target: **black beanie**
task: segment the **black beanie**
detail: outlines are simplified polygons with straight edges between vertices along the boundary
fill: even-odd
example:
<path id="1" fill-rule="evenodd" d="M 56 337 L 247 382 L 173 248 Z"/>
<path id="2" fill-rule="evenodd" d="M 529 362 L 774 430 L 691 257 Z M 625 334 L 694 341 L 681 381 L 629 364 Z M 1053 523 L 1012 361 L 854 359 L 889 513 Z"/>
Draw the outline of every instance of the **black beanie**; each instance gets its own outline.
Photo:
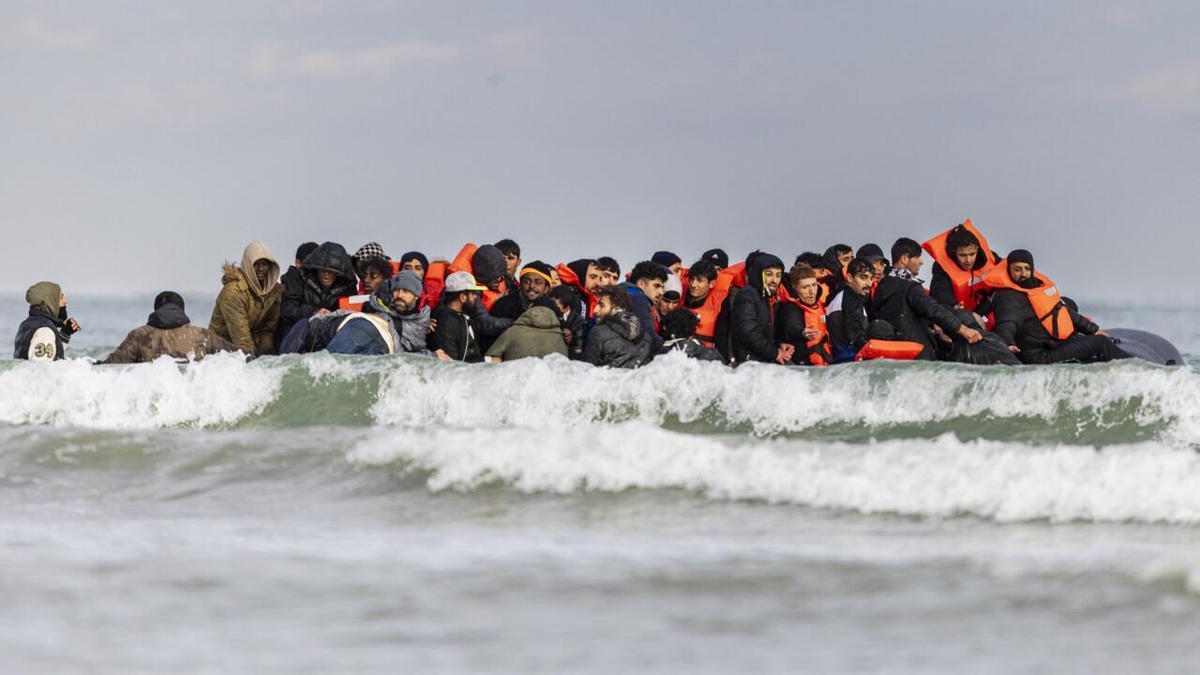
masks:
<path id="1" fill-rule="evenodd" d="M 702 254 L 701 259 L 707 260 L 713 263 L 722 269 L 729 267 L 729 256 L 725 251 L 719 248 L 715 248 L 707 251 Z"/>
<path id="2" fill-rule="evenodd" d="M 171 291 L 164 291 L 157 295 L 154 301 L 154 310 L 156 311 L 166 304 L 174 304 L 181 310 L 185 310 L 184 300 L 178 293 Z"/>
<path id="3" fill-rule="evenodd" d="M 1016 249 L 1009 253 L 1007 260 L 1008 265 L 1015 263 L 1025 263 L 1029 264 L 1031 268 L 1035 268 L 1033 254 L 1029 251 L 1024 249 Z"/>
<path id="4" fill-rule="evenodd" d="M 859 248 L 855 257 L 860 258 L 864 258 L 870 260 L 874 260 L 878 259 L 887 260 L 882 249 L 879 245 L 872 243 L 868 243 Z"/>
<path id="5" fill-rule="evenodd" d="M 429 264 L 427 257 L 422 253 L 418 251 L 411 251 L 406 253 L 399 259 L 401 264 L 402 264 L 410 260 L 418 260 L 421 264 L 423 270 L 428 270 Z"/>

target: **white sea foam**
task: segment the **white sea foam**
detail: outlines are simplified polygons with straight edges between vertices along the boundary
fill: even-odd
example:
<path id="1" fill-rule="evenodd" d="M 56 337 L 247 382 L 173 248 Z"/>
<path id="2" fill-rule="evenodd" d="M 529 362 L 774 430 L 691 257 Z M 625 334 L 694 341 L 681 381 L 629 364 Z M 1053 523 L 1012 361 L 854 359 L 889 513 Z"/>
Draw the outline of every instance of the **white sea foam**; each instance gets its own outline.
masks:
<path id="1" fill-rule="evenodd" d="M 68 360 L 50 364 L 14 363 L 0 372 L 0 424 L 36 424 L 117 429 L 142 429 L 181 426 L 212 426 L 229 424 L 259 412 L 278 395 L 283 369 L 259 366 L 248 367 L 240 354 L 224 354 L 181 366 L 168 359 L 135 366 L 94 366 L 85 360 Z"/>
<path id="2" fill-rule="evenodd" d="M 1070 445 L 1035 447 L 991 441 L 962 442 L 949 435 L 935 439 L 849 444 L 788 440 L 731 443 L 728 438 L 687 435 L 637 422 L 579 429 L 398 431 L 359 443 L 349 454 L 350 461 L 371 466 L 396 462 L 431 473 L 427 479 L 430 490 L 470 490 L 496 482 L 522 492 L 568 493 L 581 490 L 618 492 L 629 489 L 688 489 L 716 499 L 751 500 L 862 512 L 937 517 L 969 515 L 1006 522 L 1023 520 L 1200 523 L 1200 457 L 1193 450 L 1151 443 L 1097 449 Z"/>
<path id="3" fill-rule="evenodd" d="M 600 369 L 559 358 L 518 361 L 485 368 L 461 365 L 434 369 L 415 361 L 403 362 L 386 377 L 372 412 L 380 423 L 408 426 L 447 424 L 461 428 L 515 426 L 534 428 L 569 427 L 588 422 L 637 419 L 662 424 L 669 416 L 687 424 L 715 413 L 717 426 L 742 425 L 761 435 L 803 431 L 820 425 L 845 424 L 872 427 L 932 423 L 964 417 L 1073 419 L 1073 424 L 1102 427 L 1126 424 L 1171 424 L 1171 438 L 1180 442 L 1200 442 L 1200 376 L 1190 368 L 1157 368 L 1134 364 L 1100 367 L 1069 367 L 987 368 L 901 364 L 862 364 L 824 369 L 800 369 L 751 365 L 734 370 L 673 355 L 635 371 Z M 1116 416 L 1097 414 L 1097 410 L 1125 404 L 1128 408 Z"/>

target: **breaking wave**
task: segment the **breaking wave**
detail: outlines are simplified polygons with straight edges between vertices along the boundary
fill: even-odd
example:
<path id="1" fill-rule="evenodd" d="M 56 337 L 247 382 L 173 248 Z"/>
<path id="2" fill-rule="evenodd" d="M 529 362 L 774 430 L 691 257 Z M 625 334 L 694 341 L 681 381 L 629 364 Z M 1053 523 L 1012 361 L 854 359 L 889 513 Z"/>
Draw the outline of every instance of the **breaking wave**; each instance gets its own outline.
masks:
<path id="1" fill-rule="evenodd" d="M 492 366 L 466 366 L 416 358 L 352 358 L 322 354 L 245 362 L 231 354 L 180 366 L 166 360 L 137 366 L 95 366 L 81 359 L 48 365 L 0 362 L 0 424 L 117 429 L 273 429 L 313 426 L 481 429 L 569 429 L 634 422 L 695 435 L 712 434 L 854 442 L 937 437 L 951 433 L 959 439 L 1104 446 L 1155 441 L 1184 445 L 1200 443 L 1200 374 L 1191 368 L 1163 368 L 1130 362 L 1093 366 L 982 368 L 947 364 L 875 363 L 812 369 L 747 366 L 736 370 L 671 356 L 634 372 L 600 369 L 559 358 L 520 361 Z"/>

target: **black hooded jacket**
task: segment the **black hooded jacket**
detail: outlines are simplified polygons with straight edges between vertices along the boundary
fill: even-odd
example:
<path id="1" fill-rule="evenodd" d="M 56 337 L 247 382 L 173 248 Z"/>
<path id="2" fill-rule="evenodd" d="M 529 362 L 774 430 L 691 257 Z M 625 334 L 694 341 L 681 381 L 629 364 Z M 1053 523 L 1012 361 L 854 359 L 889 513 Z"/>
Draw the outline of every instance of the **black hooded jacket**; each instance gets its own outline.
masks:
<path id="1" fill-rule="evenodd" d="M 776 306 L 775 298 L 766 297 L 762 279 L 763 271 L 772 267 L 784 268 L 782 261 L 774 255 L 763 253 L 756 257 L 746 271 L 747 285 L 734 294 L 730 312 L 730 358 L 735 363 L 754 361 L 773 363 L 779 351 L 775 342 Z"/>
<path id="2" fill-rule="evenodd" d="M 298 321 L 312 316 L 321 309 L 332 311 L 338 309 L 338 298 L 353 295 L 357 289 L 357 280 L 354 270 L 352 258 L 340 244 L 325 242 L 306 258 L 299 269 L 292 267 L 282 277 L 283 292 L 280 309 L 280 318 L 277 333 L 277 344 L 281 343 L 293 325 Z M 333 272 L 336 276 L 334 283 L 328 288 L 321 286 L 317 277 L 319 271 Z"/>
<path id="3" fill-rule="evenodd" d="M 864 299 L 855 292 L 848 285 L 844 285 L 831 299 L 826 308 L 826 324 L 836 363 L 852 359 L 868 340 L 869 326 Z"/>
<path id="4" fill-rule="evenodd" d="M 867 309 L 869 321 L 884 320 L 897 330 L 897 339 L 920 343 L 926 347 L 918 358 L 925 360 L 936 360 L 936 350 L 930 334 L 931 325 L 935 324 L 952 337 L 963 325 L 953 311 L 929 297 L 918 282 L 888 274 L 880 279 L 870 299 Z"/>
<path id="5" fill-rule="evenodd" d="M 637 368 L 649 362 L 653 355 L 653 344 L 650 334 L 644 330 L 641 322 L 632 312 L 620 311 L 611 315 L 594 327 L 588 336 L 582 359 L 597 366 L 606 366 L 618 368 Z"/>

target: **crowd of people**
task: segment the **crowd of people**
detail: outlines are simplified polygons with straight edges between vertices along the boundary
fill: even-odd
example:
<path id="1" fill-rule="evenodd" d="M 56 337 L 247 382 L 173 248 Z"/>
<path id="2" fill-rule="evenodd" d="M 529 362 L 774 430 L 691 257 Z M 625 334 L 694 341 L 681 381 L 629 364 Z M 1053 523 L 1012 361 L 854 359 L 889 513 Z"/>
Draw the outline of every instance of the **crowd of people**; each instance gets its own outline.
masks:
<path id="1" fill-rule="evenodd" d="M 453 260 L 432 260 L 416 250 L 391 258 L 377 242 L 364 245 L 351 254 L 340 243 L 304 243 L 286 273 L 262 242 L 247 245 L 239 264 L 227 263 L 208 328 L 191 325 L 182 296 L 167 290 L 157 296 L 146 325 L 134 329 L 102 363 L 138 363 L 160 358 L 199 359 L 214 352 L 239 350 L 253 356 L 316 352 L 371 355 L 415 353 L 450 361 L 497 362 L 556 354 L 602 366 L 635 369 L 668 352 L 736 366 L 748 362 L 819 366 L 876 358 L 935 360 L 1005 365 L 1108 361 L 1128 356 L 1036 267 L 1033 254 L 1020 248 L 1001 259 L 969 219 L 923 243 L 900 237 L 887 254 L 873 242 L 855 249 L 843 244 L 797 255 L 790 266 L 771 252 L 755 251 L 733 265 L 723 249 L 708 250 L 687 268 L 677 254 L 663 250 L 634 265 L 622 279 L 621 267 L 613 257 L 583 258 L 559 265 L 522 260 L 521 246 L 509 238 L 482 247 L 467 243 Z M 16 333 L 15 358 L 39 361 L 61 360 L 79 324 L 67 315 L 67 300 L 58 284 L 43 281 L 28 289 L 29 314 Z M 928 255 L 932 260 L 929 285 L 920 277 Z"/>

